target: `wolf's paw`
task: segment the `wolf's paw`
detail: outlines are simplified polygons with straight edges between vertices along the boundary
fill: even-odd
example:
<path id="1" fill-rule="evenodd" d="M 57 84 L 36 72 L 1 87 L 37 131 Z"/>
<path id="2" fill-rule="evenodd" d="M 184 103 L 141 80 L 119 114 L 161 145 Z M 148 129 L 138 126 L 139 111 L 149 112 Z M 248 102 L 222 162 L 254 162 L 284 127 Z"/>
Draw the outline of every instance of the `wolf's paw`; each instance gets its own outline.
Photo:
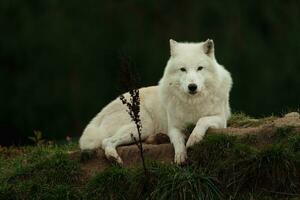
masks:
<path id="1" fill-rule="evenodd" d="M 186 144 L 186 148 L 190 148 L 191 147 L 197 143 L 199 143 L 203 138 L 203 136 L 200 136 L 196 134 L 191 134 Z"/>
<path id="2" fill-rule="evenodd" d="M 105 154 L 107 159 L 111 161 L 116 162 L 121 165 L 123 164 L 123 162 L 121 158 L 118 154 L 116 150 L 116 149 L 110 147 L 106 147 L 108 148 L 105 148 Z"/>
<path id="3" fill-rule="evenodd" d="M 187 153 L 185 150 L 184 152 L 176 153 L 175 154 L 174 158 L 174 162 L 179 165 L 185 164 L 187 160 Z"/>

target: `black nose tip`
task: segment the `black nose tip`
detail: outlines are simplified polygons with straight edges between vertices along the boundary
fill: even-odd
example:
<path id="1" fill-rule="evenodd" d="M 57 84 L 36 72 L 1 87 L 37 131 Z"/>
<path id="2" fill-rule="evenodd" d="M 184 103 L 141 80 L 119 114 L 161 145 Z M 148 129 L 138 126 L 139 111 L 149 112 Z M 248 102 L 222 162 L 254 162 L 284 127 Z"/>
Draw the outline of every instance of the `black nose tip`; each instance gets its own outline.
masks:
<path id="1" fill-rule="evenodd" d="M 189 91 L 194 92 L 197 90 L 197 85 L 195 84 L 189 84 L 188 87 Z"/>

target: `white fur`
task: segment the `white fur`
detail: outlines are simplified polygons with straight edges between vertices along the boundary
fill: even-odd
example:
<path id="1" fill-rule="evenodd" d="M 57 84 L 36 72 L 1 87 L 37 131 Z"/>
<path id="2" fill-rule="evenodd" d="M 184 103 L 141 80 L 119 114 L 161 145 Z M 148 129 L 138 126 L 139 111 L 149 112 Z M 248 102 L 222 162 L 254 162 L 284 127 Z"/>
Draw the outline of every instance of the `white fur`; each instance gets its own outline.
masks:
<path id="1" fill-rule="evenodd" d="M 185 162 L 187 158 L 186 149 L 201 141 L 208 128 L 226 128 L 227 119 L 230 115 L 229 98 L 229 94 L 232 84 L 232 80 L 230 74 L 220 65 L 216 61 L 214 53 L 214 45 L 212 40 L 198 43 L 179 43 L 170 39 L 170 47 L 171 55 L 165 69 L 164 74 L 158 85 L 139 89 L 141 102 L 140 114 L 142 125 L 142 139 L 145 140 L 148 136 L 159 133 L 167 133 L 174 147 L 175 153 L 174 161 L 179 164 Z M 127 111 L 127 107 L 117 98 L 109 104 L 88 124 L 79 141 L 81 149 L 93 149 L 99 147 L 103 148 L 107 157 L 114 159 L 120 163 L 123 163 L 116 150 L 116 146 L 133 143 L 131 135 L 137 136 L 137 131 L 135 125 L 131 120 Z M 186 142 L 182 131 L 187 125 L 192 123 L 197 125 Z M 189 93 L 188 84 L 197 84 L 197 89 L 195 94 Z M 125 93 L 125 98 L 130 99 L 129 94 Z M 199 65 L 203 67 L 203 70 L 198 70 Z M 180 69 L 185 67 L 185 72 Z"/>

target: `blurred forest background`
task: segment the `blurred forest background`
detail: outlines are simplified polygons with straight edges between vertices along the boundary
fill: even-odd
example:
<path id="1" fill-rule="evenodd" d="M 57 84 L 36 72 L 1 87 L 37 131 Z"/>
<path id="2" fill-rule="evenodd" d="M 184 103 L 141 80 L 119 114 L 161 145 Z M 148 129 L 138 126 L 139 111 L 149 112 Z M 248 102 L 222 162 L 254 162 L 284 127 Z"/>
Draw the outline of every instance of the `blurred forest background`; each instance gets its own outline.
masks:
<path id="1" fill-rule="evenodd" d="M 33 135 L 33 130 L 40 130 L 45 138 L 58 140 L 67 137 L 79 137 L 85 125 L 107 103 L 119 95 L 121 87 L 118 82 L 120 59 L 124 54 L 132 60 L 134 69 L 141 77 L 140 86 L 156 85 L 162 75 L 169 53 L 169 38 L 181 41 L 201 41 L 210 38 L 214 39 L 217 59 L 232 73 L 234 84 L 231 96 L 231 104 L 233 111 L 241 111 L 257 117 L 299 109 L 300 98 L 300 1 L 296 0 L 250 1 L 218 1 L 214 0 L 206 1 L 173 1 L 169 0 L 163 1 L 87 0 L 83 1 L 75 0 L 70 1 L 48 0 L 37 1 L 29 0 L 1 0 L 0 5 L 0 89 L 1 93 L 0 104 L 0 145 L 20 145 L 28 143 L 28 136 Z"/>

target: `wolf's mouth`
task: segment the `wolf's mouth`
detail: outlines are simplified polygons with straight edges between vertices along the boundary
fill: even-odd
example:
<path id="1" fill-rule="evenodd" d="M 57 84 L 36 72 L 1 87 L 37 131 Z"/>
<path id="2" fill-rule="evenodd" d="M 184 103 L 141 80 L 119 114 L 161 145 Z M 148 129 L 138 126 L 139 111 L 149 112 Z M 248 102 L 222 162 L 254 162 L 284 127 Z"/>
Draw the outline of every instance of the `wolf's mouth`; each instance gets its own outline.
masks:
<path id="1" fill-rule="evenodd" d="M 189 91 L 188 93 L 192 95 L 194 95 L 198 92 L 196 91 Z"/>

